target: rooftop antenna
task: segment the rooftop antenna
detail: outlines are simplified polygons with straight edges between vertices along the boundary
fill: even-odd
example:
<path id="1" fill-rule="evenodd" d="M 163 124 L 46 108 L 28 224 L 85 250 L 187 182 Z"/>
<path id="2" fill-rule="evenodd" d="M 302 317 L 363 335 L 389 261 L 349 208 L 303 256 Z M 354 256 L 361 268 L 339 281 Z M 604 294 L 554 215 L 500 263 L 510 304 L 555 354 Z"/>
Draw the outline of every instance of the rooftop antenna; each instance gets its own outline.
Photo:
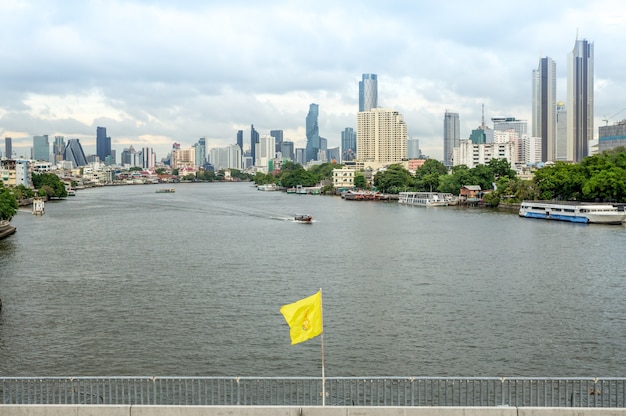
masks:
<path id="1" fill-rule="evenodd" d="M 484 116 L 484 103 L 482 103 L 482 112 L 481 123 L 482 127 L 485 127 Z"/>

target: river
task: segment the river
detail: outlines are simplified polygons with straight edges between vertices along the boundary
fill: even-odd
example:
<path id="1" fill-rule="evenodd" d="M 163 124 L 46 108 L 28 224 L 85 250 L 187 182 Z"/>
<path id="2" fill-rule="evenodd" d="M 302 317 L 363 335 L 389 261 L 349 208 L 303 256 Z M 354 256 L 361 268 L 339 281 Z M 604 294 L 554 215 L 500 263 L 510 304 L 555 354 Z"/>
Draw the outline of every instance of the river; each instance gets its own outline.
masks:
<path id="1" fill-rule="evenodd" d="M 623 376 L 626 365 L 626 227 L 575 224 L 525 219 L 509 212 L 451 207 L 427 208 L 409 207 L 390 202 L 346 201 L 336 197 L 260 192 L 248 183 L 210 183 L 177 185 L 175 194 L 154 193 L 159 185 L 107 187 L 85 190 L 63 201 L 48 202 L 43 217 L 21 211 L 11 220 L 18 232 L 0 243 L 0 376 L 320 376 L 322 336 L 293 346 L 279 307 L 323 290 L 325 375 L 329 376 L 515 376 L 544 377 Z M 315 222 L 310 225 L 292 222 L 296 213 L 311 213 Z"/>

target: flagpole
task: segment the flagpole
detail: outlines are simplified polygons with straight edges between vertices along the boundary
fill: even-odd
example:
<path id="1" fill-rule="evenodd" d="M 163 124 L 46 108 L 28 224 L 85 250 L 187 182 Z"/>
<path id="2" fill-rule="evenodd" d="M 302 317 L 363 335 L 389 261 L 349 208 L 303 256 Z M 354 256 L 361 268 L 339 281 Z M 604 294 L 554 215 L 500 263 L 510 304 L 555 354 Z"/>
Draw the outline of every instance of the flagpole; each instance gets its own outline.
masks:
<path id="1" fill-rule="evenodd" d="M 325 375 L 324 352 L 324 341 L 323 318 L 323 307 L 322 294 L 322 290 L 320 287 L 320 299 L 322 327 L 321 340 L 321 347 L 322 369 L 322 406 L 325 406 Z"/>

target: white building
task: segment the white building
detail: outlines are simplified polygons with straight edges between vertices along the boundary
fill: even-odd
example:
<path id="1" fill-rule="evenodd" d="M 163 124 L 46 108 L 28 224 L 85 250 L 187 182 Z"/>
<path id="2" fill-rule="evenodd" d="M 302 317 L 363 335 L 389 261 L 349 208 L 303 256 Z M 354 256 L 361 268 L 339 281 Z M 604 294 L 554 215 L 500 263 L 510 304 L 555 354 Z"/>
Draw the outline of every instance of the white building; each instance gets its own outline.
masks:
<path id="1" fill-rule="evenodd" d="M 514 142 L 498 143 L 488 143 L 474 144 L 468 139 L 460 140 L 460 147 L 454 148 L 453 155 L 454 166 L 465 165 L 470 169 L 480 165 L 488 164 L 491 159 L 505 159 L 513 166 L 516 151 Z"/>
<path id="2" fill-rule="evenodd" d="M 354 184 L 355 170 L 347 167 L 344 167 L 339 169 L 333 169 L 333 185 L 335 189 L 342 188 L 353 188 Z"/>
<path id="3" fill-rule="evenodd" d="M 532 137 L 525 135 L 520 140 L 520 149 L 519 153 L 520 155 L 518 164 L 523 165 L 533 165 L 543 161 L 543 155 L 544 141 L 542 137 Z"/>
<path id="4" fill-rule="evenodd" d="M 234 169 L 242 170 L 242 154 L 241 149 L 238 145 L 234 144 L 226 147 L 214 148 L 210 150 L 210 160 L 215 170 Z"/>
<path id="5" fill-rule="evenodd" d="M 275 138 L 271 136 L 267 135 L 263 135 L 259 137 L 259 142 L 255 144 L 255 166 L 257 170 L 265 173 L 269 173 L 270 161 L 274 159 L 276 154 L 275 147 Z"/>
<path id="6" fill-rule="evenodd" d="M 407 143 L 408 139 L 407 128 L 402 115 L 397 111 L 389 109 L 377 108 L 373 108 L 370 110 L 357 113 L 357 159 L 365 163 L 370 166 L 378 167 L 401 162 L 407 158 Z"/>

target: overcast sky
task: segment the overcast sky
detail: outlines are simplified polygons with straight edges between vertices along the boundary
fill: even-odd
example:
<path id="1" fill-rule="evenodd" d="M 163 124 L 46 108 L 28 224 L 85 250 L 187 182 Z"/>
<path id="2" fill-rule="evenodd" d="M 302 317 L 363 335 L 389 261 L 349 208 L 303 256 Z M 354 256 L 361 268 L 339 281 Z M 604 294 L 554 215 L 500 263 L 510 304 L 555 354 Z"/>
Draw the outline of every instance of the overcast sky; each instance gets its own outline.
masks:
<path id="1" fill-rule="evenodd" d="M 498 116 L 513 116 L 531 122 L 531 75 L 543 55 L 556 60 L 558 100 L 566 100 L 567 57 L 577 37 L 595 43 L 595 132 L 607 117 L 610 123 L 626 117 L 626 4 L 623 0 L 549 1 L 379 1 L 362 0 L 280 1 L 266 0 L 192 1 L 104 0 L 100 1 L 0 0 L 0 137 L 12 137 L 16 155 L 29 157 L 33 135 L 62 135 L 68 138 L 79 138 L 87 154 L 95 153 L 96 126 L 105 126 L 118 156 L 125 147 L 153 147 L 160 161 L 177 141 L 184 149 L 206 136 L 208 149 L 236 143 L 236 130 L 245 130 L 244 146 L 249 146 L 250 123 L 262 134 L 278 128 L 299 147 L 305 147 L 305 119 L 310 102 L 320 104 L 320 135 L 327 138 L 329 147 L 339 146 L 342 129 L 355 126 L 358 107 L 358 83 L 363 73 L 378 73 L 379 106 L 402 112 L 411 137 L 419 139 L 423 153 L 440 161 L 443 153 L 443 116 L 446 109 L 460 114 L 462 139 L 481 123 L 481 107 L 484 102 L 486 121 Z"/>

